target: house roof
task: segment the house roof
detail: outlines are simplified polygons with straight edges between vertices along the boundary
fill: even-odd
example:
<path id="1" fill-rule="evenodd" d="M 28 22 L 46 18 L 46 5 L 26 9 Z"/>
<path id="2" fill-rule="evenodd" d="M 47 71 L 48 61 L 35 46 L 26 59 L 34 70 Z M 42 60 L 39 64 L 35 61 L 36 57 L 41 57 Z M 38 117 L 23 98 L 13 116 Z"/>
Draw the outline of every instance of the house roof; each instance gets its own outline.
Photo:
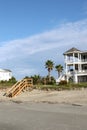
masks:
<path id="1" fill-rule="evenodd" d="M 74 47 L 70 49 L 65 52 L 64 55 L 70 53 L 76 52 L 80 52 L 81 54 L 81 51 Z"/>
<path id="2" fill-rule="evenodd" d="M 11 70 L 7 69 L 0 69 L 0 72 L 13 72 Z"/>
<path id="3" fill-rule="evenodd" d="M 3 70 L 9 72 L 13 72 L 11 70 L 7 69 L 3 69 Z"/>

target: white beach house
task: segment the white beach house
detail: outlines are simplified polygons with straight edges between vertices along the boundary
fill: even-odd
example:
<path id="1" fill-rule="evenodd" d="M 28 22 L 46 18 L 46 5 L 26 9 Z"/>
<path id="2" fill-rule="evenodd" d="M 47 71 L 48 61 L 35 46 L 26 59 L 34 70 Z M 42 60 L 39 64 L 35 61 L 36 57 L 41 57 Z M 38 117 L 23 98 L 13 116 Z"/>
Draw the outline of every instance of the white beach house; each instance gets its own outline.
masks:
<path id="1" fill-rule="evenodd" d="M 87 51 L 81 51 L 76 48 L 72 48 L 70 49 L 64 53 L 65 68 L 65 73 L 66 79 L 67 81 L 72 80 L 74 80 L 72 81 L 76 83 L 81 82 L 87 82 Z"/>
<path id="2" fill-rule="evenodd" d="M 0 69 L 0 81 L 3 81 L 1 80 L 5 81 L 9 81 L 10 78 L 11 80 L 12 76 L 12 71 L 7 69 Z"/>
<path id="3" fill-rule="evenodd" d="M 60 76 L 56 81 L 58 83 L 62 80 L 67 80 L 67 82 L 71 80 L 72 81 L 75 83 L 83 82 L 87 82 L 87 51 L 81 51 L 76 48 L 74 48 L 74 47 L 70 49 L 63 54 L 64 56 L 64 60 L 65 66 L 64 73 L 61 75 Z"/>

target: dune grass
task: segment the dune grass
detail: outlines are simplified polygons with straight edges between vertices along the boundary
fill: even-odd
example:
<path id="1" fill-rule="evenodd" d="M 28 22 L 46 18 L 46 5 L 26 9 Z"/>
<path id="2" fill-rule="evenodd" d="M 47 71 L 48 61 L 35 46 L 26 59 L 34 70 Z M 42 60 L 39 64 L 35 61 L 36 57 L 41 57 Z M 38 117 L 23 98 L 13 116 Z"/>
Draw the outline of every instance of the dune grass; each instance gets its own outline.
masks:
<path id="1" fill-rule="evenodd" d="M 48 90 L 46 91 L 51 90 L 55 90 L 59 91 L 64 90 L 72 90 L 76 89 L 74 90 L 78 89 L 87 88 L 87 82 L 83 83 L 79 83 L 77 84 L 71 83 L 56 85 L 57 84 L 51 85 L 46 85 L 38 84 L 33 86 L 34 89 L 44 90 Z M 11 87 L 16 83 L 12 82 L 0 82 L 0 89 L 6 89 Z"/>
<path id="2" fill-rule="evenodd" d="M 68 84 L 63 85 L 65 84 L 61 85 L 55 85 L 57 84 L 53 85 L 35 85 L 34 88 L 42 90 L 58 90 L 56 91 L 65 90 L 72 90 L 76 89 L 74 90 L 78 89 L 87 88 L 87 83 L 80 83 L 76 84 L 72 83 L 66 83 Z"/>

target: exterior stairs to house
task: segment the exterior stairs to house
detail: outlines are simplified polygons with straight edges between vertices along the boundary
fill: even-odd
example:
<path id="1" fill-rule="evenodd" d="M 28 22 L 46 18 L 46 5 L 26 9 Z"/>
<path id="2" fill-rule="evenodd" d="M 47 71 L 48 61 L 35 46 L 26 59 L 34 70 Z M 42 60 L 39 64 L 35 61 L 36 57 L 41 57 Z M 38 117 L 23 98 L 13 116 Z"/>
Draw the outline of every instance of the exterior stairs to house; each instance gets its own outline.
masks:
<path id="1" fill-rule="evenodd" d="M 73 80 L 73 77 L 74 73 L 69 71 L 68 70 L 67 75 L 64 73 L 61 74 L 57 80 L 56 78 L 56 82 L 58 85 L 60 81 L 67 80 L 68 78 L 68 82 L 69 80 Z M 67 79 L 66 78 L 67 76 Z"/>
<path id="2" fill-rule="evenodd" d="M 57 79 L 56 80 L 57 85 L 60 81 L 65 80 L 65 74 L 61 74 L 59 78 Z"/>
<path id="3" fill-rule="evenodd" d="M 23 80 L 19 81 L 10 88 L 4 95 L 8 97 L 12 97 L 16 96 L 21 93 L 21 92 L 25 90 L 29 90 L 33 89 L 33 82 L 32 78 L 24 78 L 26 79 L 21 79 Z"/>

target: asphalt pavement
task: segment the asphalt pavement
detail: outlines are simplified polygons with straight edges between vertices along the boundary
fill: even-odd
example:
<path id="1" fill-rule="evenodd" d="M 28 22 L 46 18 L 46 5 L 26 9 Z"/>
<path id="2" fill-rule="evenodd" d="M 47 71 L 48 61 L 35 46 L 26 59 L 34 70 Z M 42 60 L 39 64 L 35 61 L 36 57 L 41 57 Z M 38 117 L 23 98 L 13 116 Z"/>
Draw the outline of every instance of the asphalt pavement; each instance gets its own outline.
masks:
<path id="1" fill-rule="evenodd" d="M 60 104 L 42 103 L 37 103 L 23 102 L 25 103 L 19 102 L 15 102 L 10 101 L 6 102 L 0 102 L 0 130 L 87 130 L 87 106 L 83 106 L 78 104 Z"/>

